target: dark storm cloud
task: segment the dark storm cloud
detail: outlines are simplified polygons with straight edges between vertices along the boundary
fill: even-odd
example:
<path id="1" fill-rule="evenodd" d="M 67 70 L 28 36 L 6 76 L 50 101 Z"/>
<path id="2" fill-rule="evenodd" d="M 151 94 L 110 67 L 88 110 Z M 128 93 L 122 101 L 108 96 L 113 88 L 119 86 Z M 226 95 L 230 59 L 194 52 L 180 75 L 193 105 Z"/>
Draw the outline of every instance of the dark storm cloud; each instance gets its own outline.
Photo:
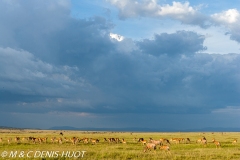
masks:
<path id="1" fill-rule="evenodd" d="M 109 65 L 100 73 L 95 73 L 95 75 L 99 76 L 98 86 L 109 98 L 104 101 L 109 103 L 102 104 L 101 111 L 137 113 L 191 113 L 208 113 L 217 108 L 222 108 L 228 105 L 236 105 L 240 103 L 237 97 L 239 90 L 239 83 L 238 85 L 239 75 L 237 71 L 240 67 L 237 62 L 240 56 L 236 55 L 221 55 L 195 54 L 189 57 L 185 56 L 173 59 L 168 56 L 150 57 L 146 55 L 136 54 L 130 62 L 125 60 L 124 67 L 119 69 L 119 64 L 121 61 L 112 65 L 105 58 L 104 63 Z"/>
<path id="2" fill-rule="evenodd" d="M 194 32 L 186 31 L 180 31 L 170 34 L 164 33 L 155 35 L 154 40 L 133 41 L 127 38 L 121 42 L 117 42 L 108 38 L 113 24 L 98 16 L 90 19 L 73 19 L 70 15 L 69 4 L 64 1 L 53 1 L 49 2 L 37 1 L 12 3 L 0 2 L 2 9 L 0 14 L 3 18 L 0 24 L 0 32 L 6 39 L 0 41 L 0 94 L 1 110 L 7 112 L 40 113 L 47 113 L 55 111 L 68 112 L 106 113 L 110 114 L 123 113 L 174 113 L 178 114 L 199 113 L 209 113 L 213 110 L 231 105 L 239 105 L 239 70 L 239 55 L 235 54 L 219 55 L 204 54 L 196 53 L 205 49 L 203 45 L 204 37 Z"/>

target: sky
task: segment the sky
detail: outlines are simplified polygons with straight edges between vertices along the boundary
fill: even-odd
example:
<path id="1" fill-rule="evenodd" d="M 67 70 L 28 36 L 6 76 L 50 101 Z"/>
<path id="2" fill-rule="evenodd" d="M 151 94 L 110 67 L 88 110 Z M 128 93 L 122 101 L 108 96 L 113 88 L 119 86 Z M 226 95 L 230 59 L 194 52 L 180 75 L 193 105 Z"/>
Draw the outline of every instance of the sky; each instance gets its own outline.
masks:
<path id="1" fill-rule="evenodd" d="M 240 128 L 239 120 L 240 110 L 240 0 L 227 1 L 223 0 L 192 0 L 186 1 L 152 0 L 48 0 L 2 0 L 0 5 L 0 126 L 46 129 L 55 126 L 70 126 L 80 128 L 86 127 L 101 128 L 126 128 L 137 127 L 144 128 L 197 129 L 207 127 Z"/>

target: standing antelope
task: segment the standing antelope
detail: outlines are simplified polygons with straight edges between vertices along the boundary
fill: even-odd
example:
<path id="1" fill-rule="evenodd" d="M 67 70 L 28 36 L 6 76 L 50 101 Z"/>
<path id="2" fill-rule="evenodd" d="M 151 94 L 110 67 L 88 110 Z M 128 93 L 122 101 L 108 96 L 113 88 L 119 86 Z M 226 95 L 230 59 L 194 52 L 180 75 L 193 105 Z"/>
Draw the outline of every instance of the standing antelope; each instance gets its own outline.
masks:
<path id="1" fill-rule="evenodd" d="M 161 146 L 162 145 L 162 141 L 159 140 L 155 140 L 151 139 L 150 142 L 155 144 L 156 145 L 160 145 Z"/>
<path id="2" fill-rule="evenodd" d="M 207 139 L 203 136 L 201 143 L 205 146 L 207 145 Z"/>
<path id="3" fill-rule="evenodd" d="M 54 143 L 56 139 L 56 137 L 53 137 L 49 140 L 53 143 Z"/>
<path id="4" fill-rule="evenodd" d="M 156 144 L 152 143 L 147 143 L 145 148 L 144 151 L 145 152 L 148 150 L 153 150 L 151 149 L 156 150 Z"/>
<path id="5" fill-rule="evenodd" d="M 15 141 L 16 143 L 20 143 L 20 137 L 15 137 Z"/>
<path id="6" fill-rule="evenodd" d="M 72 137 L 71 140 L 72 144 L 75 145 L 76 145 L 79 140 L 77 137 Z"/>
<path id="7" fill-rule="evenodd" d="M 148 142 L 146 140 L 142 140 L 140 141 L 142 145 L 144 145 Z"/>
<path id="8" fill-rule="evenodd" d="M 216 141 L 213 137 L 212 141 L 216 146 L 216 148 L 220 148 L 221 145 L 220 142 Z"/>
<path id="9" fill-rule="evenodd" d="M 200 138 L 196 140 L 196 143 L 201 143 L 202 141 L 202 139 Z"/>
<path id="10" fill-rule="evenodd" d="M 8 138 L 7 142 L 8 140 L 8 144 L 10 144 L 12 140 L 12 138 Z"/>
<path id="11" fill-rule="evenodd" d="M 232 144 L 236 144 L 237 143 L 237 139 L 234 139 L 232 143 Z"/>
<path id="12" fill-rule="evenodd" d="M 123 138 L 122 137 L 121 142 L 124 144 L 126 144 L 126 140 Z"/>

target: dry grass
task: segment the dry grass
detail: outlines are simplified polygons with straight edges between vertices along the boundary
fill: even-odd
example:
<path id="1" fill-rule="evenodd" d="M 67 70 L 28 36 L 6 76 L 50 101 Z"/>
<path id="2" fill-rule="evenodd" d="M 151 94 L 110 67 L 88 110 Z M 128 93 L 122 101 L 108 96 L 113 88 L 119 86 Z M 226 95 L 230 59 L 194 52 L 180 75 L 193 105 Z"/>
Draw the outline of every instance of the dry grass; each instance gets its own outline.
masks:
<path id="1" fill-rule="evenodd" d="M 0 144 L 0 159 L 2 159 L 1 154 L 6 150 L 8 154 L 12 151 L 17 151 L 19 154 L 22 150 L 26 154 L 31 150 L 31 158 L 28 158 L 24 155 L 21 159 L 72 159 L 74 158 L 63 157 L 59 156 L 54 158 L 52 156 L 45 158 L 33 158 L 33 153 L 40 151 L 40 152 L 45 151 L 62 153 L 62 152 L 66 153 L 67 151 L 72 152 L 86 151 L 83 157 L 79 156 L 77 159 L 110 159 L 108 160 L 115 159 L 137 159 L 135 160 L 144 159 L 175 159 L 173 160 L 188 159 L 194 160 L 203 159 L 217 159 L 215 160 L 223 159 L 225 160 L 240 159 L 240 144 L 237 142 L 236 144 L 232 144 L 233 140 L 240 138 L 240 134 L 236 132 L 213 133 L 209 132 L 204 133 L 192 132 L 186 132 L 164 133 L 160 132 L 148 133 L 140 133 L 136 132 L 132 133 L 128 132 L 93 132 L 71 131 L 36 130 L 0 130 L 0 136 L 3 140 Z M 145 146 L 133 139 L 143 138 L 147 140 L 151 139 L 158 140 L 161 138 L 165 138 L 169 140 L 172 138 L 189 138 L 191 142 L 180 142 L 180 144 L 171 143 L 170 148 L 170 153 L 159 149 L 159 145 L 155 151 L 151 151 L 143 152 Z M 77 137 L 81 139 L 85 137 L 87 138 L 100 139 L 99 143 L 95 144 L 79 142 L 75 145 L 70 142 L 63 141 L 62 145 L 57 142 L 52 143 L 49 139 L 53 137 L 60 138 L 65 138 L 69 139 L 73 137 Z M 22 141 L 22 137 L 48 137 L 47 143 L 35 144 L 26 140 Z M 109 143 L 104 141 L 104 138 L 117 138 L 121 139 L 124 138 L 127 144 L 113 142 Z M 196 139 L 202 138 L 204 135 L 208 141 L 207 146 L 196 143 Z M 214 138 L 221 143 L 221 147 L 217 149 L 212 140 Z M 21 140 L 20 144 L 14 141 L 14 137 L 20 137 Z M 12 138 L 12 142 L 8 143 L 7 138 Z M 4 159 L 15 159 L 14 158 L 8 157 Z M 63 137 L 58 133 L 63 132 Z"/>

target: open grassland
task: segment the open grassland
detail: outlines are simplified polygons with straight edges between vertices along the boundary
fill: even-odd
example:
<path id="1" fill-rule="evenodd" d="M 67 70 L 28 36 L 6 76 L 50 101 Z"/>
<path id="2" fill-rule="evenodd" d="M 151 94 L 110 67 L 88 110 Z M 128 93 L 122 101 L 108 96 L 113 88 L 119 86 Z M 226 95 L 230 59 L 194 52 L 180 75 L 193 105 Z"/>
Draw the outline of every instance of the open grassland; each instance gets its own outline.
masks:
<path id="1" fill-rule="evenodd" d="M 238 140 L 240 137 L 240 133 L 236 132 L 204 132 L 206 133 L 198 132 L 171 132 L 167 133 L 161 132 L 149 132 L 145 133 L 139 132 L 99 132 L 67 131 L 41 130 L 14 130 L 2 129 L 0 132 L 0 159 L 57 159 L 87 159 L 95 160 L 102 159 L 106 160 L 117 159 L 134 159 L 138 160 L 145 159 L 153 160 L 166 159 L 180 160 L 181 159 L 186 160 L 211 159 L 220 160 L 218 159 L 229 160 L 240 159 L 240 146 L 239 142 L 233 143 L 234 139 Z M 157 145 L 156 150 L 148 150 L 144 152 L 146 145 L 142 144 L 142 142 L 137 142 L 140 137 L 149 142 L 150 139 L 156 140 L 165 139 L 169 140 L 170 144 L 167 143 L 167 141 L 163 141 L 161 145 L 167 145 L 170 147 L 170 151 L 160 150 L 160 145 Z M 222 145 L 218 148 L 212 141 L 213 138 Z M 203 139 L 203 135 L 207 140 L 207 144 L 205 144 L 199 139 Z M 179 138 L 176 142 L 173 138 Z M 64 135 L 59 135 L 61 131 Z M 189 138 L 190 142 L 186 140 Z"/>

